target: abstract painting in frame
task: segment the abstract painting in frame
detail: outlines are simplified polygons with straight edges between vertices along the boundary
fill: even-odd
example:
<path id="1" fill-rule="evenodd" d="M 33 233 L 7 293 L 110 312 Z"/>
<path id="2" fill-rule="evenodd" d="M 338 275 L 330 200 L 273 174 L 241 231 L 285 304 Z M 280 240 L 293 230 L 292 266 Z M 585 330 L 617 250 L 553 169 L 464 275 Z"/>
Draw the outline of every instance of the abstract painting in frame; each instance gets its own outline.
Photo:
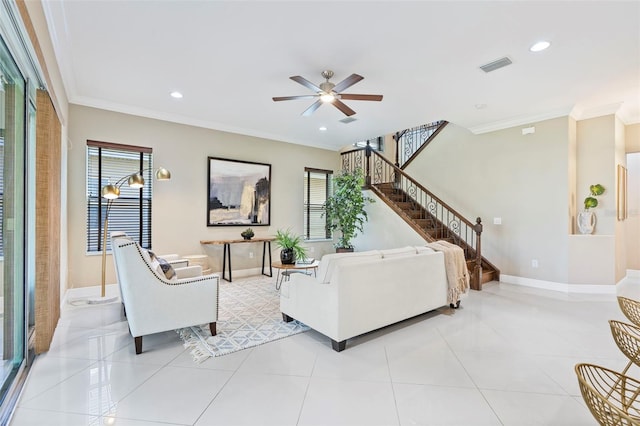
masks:
<path id="1" fill-rule="evenodd" d="M 208 157 L 207 226 L 265 226 L 270 225 L 270 195 L 271 165 L 267 164 L 236 160 Z"/>

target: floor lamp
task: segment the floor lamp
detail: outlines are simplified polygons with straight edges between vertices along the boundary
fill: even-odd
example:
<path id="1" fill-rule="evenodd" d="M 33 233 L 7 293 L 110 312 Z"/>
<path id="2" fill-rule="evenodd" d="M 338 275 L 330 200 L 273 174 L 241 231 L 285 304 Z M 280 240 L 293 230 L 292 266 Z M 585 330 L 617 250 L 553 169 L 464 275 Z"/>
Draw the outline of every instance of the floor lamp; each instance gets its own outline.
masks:
<path id="1" fill-rule="evenodd" d="M 120 195 L 120 188 L 126 181 L 130 188 L 142 188 L 145 183 L 142 173 L 149 170 L 148 168 L 136 173 L 127 175 L 121 178 L 114 184 L 110 183 L 101 188 L 101 196 L 107 200 L 107 205 L 103 229 L 102 258 L 101 293 L 101 298 L 92 298 L 88 300 L 88 304 L 96 304 L 109 303 L 116 300 L 118 296 L 106 298 L 106 246 L 107 242 L 108 220 L 111 207 L 113 203 Z M 171 179 L 171 172 L 161 166 L 155 172 L 156 180 L 162 181 Z"/>

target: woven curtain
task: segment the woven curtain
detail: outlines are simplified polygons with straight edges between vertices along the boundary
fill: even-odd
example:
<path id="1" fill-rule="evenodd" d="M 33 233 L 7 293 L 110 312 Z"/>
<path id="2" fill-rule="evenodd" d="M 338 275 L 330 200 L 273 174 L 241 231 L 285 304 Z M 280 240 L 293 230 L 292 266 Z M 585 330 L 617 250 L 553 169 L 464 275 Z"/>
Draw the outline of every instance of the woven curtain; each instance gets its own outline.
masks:
<path id="1" fill-rule="evenodd" d="M 60 191 L 61 179 L 61 126 L 48 93 L 43 90 L 37 90 L 36 132 L 36 249 L 37 259 L 35 263 L 36 271 L 35 317 L 35 353 L 41 353 L 48 350 L 60 315 L 60 229 L 61 207 Z"/>

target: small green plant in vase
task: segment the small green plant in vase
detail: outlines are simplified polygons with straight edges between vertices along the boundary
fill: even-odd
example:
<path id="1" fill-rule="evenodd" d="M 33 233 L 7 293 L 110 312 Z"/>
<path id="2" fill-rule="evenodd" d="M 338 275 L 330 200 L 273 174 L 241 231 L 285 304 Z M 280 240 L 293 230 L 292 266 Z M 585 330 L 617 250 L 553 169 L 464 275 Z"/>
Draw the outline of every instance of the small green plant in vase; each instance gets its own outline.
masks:
<path id="1" fill-rule="evenodd" d="M 293 233 L 290 229 L 284 230 L 286 231 L 278 230 L 276 233 L 274 242 L 281 250 L 280 256 L 282 264 L 295 264 L 296 259 L 302 260 L 306 258 L 306 248 L 302 246 L 302 237 Z"/>
<path id="2" fill-rule="evenodd" d="M 253 230 L 251 229 L 253 228 L 248 228 L 242 232 L 241 235 L 245 240 L 250 240 L 255 235 Z"/>
<path id="3" fill-rule="evenodd" d="M 596 224 L 596 216 L 594 212 L 590 210 L 597 207 L 599 203 L 597 197 L 601 195 L 605 192 L 605 188 L 600 184 L 590 185 L 589 189 L 590 193 L 584 200 L 584 211 L 579 213 L 577 219 L 578 229 L 581 234 L 592 234 Z"/>

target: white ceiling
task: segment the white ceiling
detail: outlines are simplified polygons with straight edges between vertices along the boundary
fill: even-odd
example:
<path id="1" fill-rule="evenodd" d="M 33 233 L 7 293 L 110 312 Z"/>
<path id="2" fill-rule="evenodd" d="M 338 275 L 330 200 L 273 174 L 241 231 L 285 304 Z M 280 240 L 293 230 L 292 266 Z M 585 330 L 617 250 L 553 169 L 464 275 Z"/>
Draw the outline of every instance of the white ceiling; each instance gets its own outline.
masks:
<path id="1" fill-rule="evenodd" d="M 466 1 L 203 1 L 172 0 L 42 1 L 69 99 L 78 104 L 222 130 L 331 149 L 442 118 L 477 132 L 571 114 L 579 118 L 615 112 L 628 124 L 640 121 L 640 1 L 613 1 Z M 354 73 L 366 77 L 344 93 L 383 94 L 383 102 L 344 101 L 357 112 L 353 124 L 339 123 L 345 116 L 331 105 L 324 105 L 309 118 L 300 115 L 314 100 L 272 102 L 272 96 L 305 95 L 312 92 L 288 78 L 298 74 L 317 84 L 323 81 L 320 72 L 326 68 L 335 71 L 334 84 Z M 479 66 L 507 55 L 514 64 L 487 74 Z M 527 48 L 541 38 L 553 43 L 545 52 L 532 53 Z M 168 95 L 176 89 L 185 96 L 178 101 Z M 326 125 L 327 132 L 317 130 Z"/>

